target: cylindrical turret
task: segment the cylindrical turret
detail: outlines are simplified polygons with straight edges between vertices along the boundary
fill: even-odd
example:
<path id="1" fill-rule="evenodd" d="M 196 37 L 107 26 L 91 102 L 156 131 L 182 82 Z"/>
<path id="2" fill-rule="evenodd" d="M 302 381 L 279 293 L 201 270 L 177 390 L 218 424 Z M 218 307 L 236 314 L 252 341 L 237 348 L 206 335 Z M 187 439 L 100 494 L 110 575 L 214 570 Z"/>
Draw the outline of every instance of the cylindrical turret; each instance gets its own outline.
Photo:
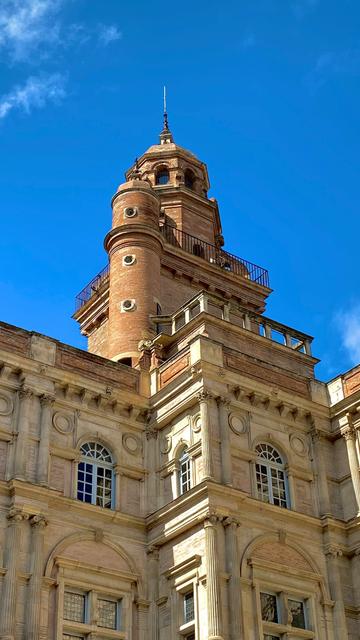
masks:
<path id="1" fill-rule="evenodd" d="M 109 313 L 109 358 L 134 366 L 139 356 L 138 345 L 140 340 L 155 337 L 154 326 L 150 319 L 150 315 L 156 315 L 160 309 L 160 262 L 162 247 L 162 237 L 159 230 L 159 202 L 157 196 L 148 182 L 132 178 L 120 186 L 112 201 L 113 211 L 112 230 L 107 234 L 104 244 L 109 256 L 110 268 Z"/>

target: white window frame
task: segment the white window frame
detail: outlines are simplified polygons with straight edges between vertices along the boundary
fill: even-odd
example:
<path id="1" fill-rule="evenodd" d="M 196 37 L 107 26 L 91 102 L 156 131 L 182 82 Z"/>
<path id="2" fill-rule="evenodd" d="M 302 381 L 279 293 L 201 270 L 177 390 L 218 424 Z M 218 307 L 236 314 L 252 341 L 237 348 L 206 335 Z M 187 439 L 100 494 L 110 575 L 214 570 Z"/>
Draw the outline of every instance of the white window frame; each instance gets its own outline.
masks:
<path id="1" fill-rule="evenodd" d="M 83 454 L 76 466 L 76 498 L 85 504 L 90 504 L 102 508 L 114 510 L 115 506 L 115 485 L 114 462 L 112 454 L 105 446 L 98 442 L 89 440 L 85 442 L 81 445 L 80 450 L 87 444 L 94 444 L 104 448 L 111 458 L 111 462 L 99 461 L 94 457 L 89 455 Z M 97 504 L 98 472 L 97 474 L 98 468 L 109 469 L 111 470 L 111 498 L 109 507 Z M 88 502 L 79 497 L 79 471 L 79 465 L 82 463 L 92 465 L 92 485 L 91 502 Z M 84 479 L 83 483 L 85 486 L 85 477 L 86 469 L 84 469 Z M 83 489 L 83 495 L 85 492 Z"/>
<path id="2" fill-rule="evenodd" d="M 281 508 L 290 509 L 291 507 L 288 477 L 285 464 L 282 456 L 276 448 L 271 444 L 264 442 L 256 444 L 255 451 L 257 455 L 255 462 L 255 485 L 257 498 L 264 502 Z M 283 474 L 283 478 L 285 491 L 285 505 L 278 505 L 274 504 L 273 485 L 273 479 L 271 473 L 272 468 L 279 471 Z M 269 497 L 269 502 L 265 501 L 262 496 L 261 491 L 258 487 L 257 471 L 261 472 L 260 466 L 264 466 L 266 469 L 267 484 Z M 282 461 L 281 464 L 269 460 L 259 454 L 256 449 L 260 445 L 266 445 L 272 448 L 277 454 Z"/>
<path id="3" fill-rule="evenodd" d="M 192 461 L 188 451 L 188 447 L 184 447 L 180 454 L 178 458 L 178 473 L 177 471 L 178 479 L 178 494 L 183 495 L 189 491 L 193 487 Z M 183 480 L 184 472 L 188 477 L 184 484 Z M 181 468 L 186 464 L 187 468 L 185 472 Z M 188 488 L 184 488 L 185 484 L 188 484 Z"/>

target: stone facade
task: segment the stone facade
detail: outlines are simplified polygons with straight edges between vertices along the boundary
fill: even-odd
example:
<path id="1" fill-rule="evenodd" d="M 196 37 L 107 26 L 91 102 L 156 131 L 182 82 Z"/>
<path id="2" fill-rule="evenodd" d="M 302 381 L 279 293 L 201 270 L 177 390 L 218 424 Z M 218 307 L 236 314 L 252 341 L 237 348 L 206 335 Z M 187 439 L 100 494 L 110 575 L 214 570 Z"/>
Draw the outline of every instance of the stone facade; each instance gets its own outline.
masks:
<path id="1" fill-rule="evenodd" d="M 359 465 L 360 387 L 358 370 L 353 370 L 326 385 L 315 379 L 310 337 L 266 317 L 263 312 L 270 290 L 263 270 L 223 252 L 218 205 L 206 197 L 209 184 L 205 165 L 175 144 L 166 125 L 159 145 L 152 146 L 130 171 L 115 197 L 113 226 L 105 241 L 111 265 L 81 294 L 75 316 L 89 340 L 89 353 L 38 334 L 0 323 L 0 639 L 5 640 L 296 640 L 356 640 L 360 633 L 360 488 Z M 130 310 L 121 306 L 125 299 L 136 301 Z M 125 255 L 136 257 L 124 265 Z"/>

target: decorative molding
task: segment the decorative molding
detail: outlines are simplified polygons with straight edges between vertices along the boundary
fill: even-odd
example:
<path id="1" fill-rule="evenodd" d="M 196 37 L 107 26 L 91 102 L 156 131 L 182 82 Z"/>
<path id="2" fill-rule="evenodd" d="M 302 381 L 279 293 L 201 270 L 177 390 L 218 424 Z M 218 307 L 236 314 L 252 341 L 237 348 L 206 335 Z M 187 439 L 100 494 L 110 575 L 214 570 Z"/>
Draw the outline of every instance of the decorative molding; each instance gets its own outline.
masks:
<path id="1" fill-rule="evenodd" d="M 249 432 L 250 425 L 250 421 L 251 413 L 247 412 L 243 414 L 235 413 L 229 414 L 228 423 L 230 428 L 234 434 L 239 435 L 243 435 Z"/>
<path id="2" fill-rule="evenodd" d="M 160 452 L 163 454 L 167 454 L 171 451 L 172 445 L 172 436 L 170 435 L 168 436 L 163 436 L 161 437 L 160 446 Z"/>
<path id="3" fill-rule="evenodd" d="M 43 514 L 38 514 L 33 516 L 30 519 L 30 523 L 33 528 L 41 530 L 45 529 L 48 524 L 48 521 Z"/>
<path id="4" fill-rule="evenodd" d="M 22 509 L 15 507 L 11 507 L 7 515 L 7 518 L 10 522 L 15 523 L 19 523 L 23 521 L 25 521 L 29 519 L 29 514 L 25 513 Z"/>
<path id="5" fill-rule="evenodd" d="M 14 403 L 11 395 L 6 393 L 3 390 L 0 394 L 0 416 L 6 416 L 11 415 L 14 409 Z"/>
<path id="6" fill-rule="evenodd" d="M 298 456 L 305 457 L 307 456 L 309 449 L 308 444 L 303 436 L 297 433 L 292 432 L 289 436 L 290 447 Z"/>
<path id="7" fill-rule="evenodd" d="M 209 401 L 213 396 L 209 391 L 205 389 L 201 389 L 197 394 L 197 398 L 199 402 L 200 403 Z"/>
<path id="8" fill-rule="evenodd" d="M 196 416 L 192 416 L 191 421 L 191 425 L 192 429 L 195 433 L 199 433 L 201 430 L 201 415 L 199 414 L 194 415 Z"/>
<path id="9" fill-rule="evenodd" d="M 142 453 L 142 442 L 140 438 L 136 435 L 132 433 L 124 433 L 122 436 L 122 444 L 125 450 L 131 455 L 137 456 Z"/>
<path id="10" fill-rule="evenodd" d="M 62 435 L 67 435 L 72 433 L 74 429 L 74 418 L 71 414 L 59 411 L 53 415 L 53 420 L 52 420 L 54 428 Z"/>
<path id="11" fill-rule="evenodd" d="M 194 555 L 189 558 L 178 564 L 171 567 L 162 574 L 168 579 L 177 577 L 179 575 L 184 574 L 199 567 L 201 564 L 201 555 Z"/>

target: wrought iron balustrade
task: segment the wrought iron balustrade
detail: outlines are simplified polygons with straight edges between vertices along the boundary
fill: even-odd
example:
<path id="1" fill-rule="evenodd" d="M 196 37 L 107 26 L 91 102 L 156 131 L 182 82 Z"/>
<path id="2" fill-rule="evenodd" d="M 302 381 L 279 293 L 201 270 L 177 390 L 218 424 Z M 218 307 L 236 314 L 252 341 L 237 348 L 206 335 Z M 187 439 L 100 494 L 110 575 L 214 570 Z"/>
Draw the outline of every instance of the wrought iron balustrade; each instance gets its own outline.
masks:
<path id="1" fill-rule="evenodd" d="M 76 311 L 77 311 L 90 300 L 91 297 L 98 292 L 103 283 L 109 278 L 109 264 L 108 264 L 92 279 L 76 297 Z"/>
<path id="2" fill-rule="evenodd" d="M 223 250 L 214 245 L 189 234 L 168 224 L 164 224 L 160 229 L 166 241 L 173 246 L 181 249 L 191 254 L 201 258 L 212 264 L 219 266 L 224 270 L 246 278 L 263 286 L 269 287 L 269 276 L 267 270 L 257 265 Z"/>

